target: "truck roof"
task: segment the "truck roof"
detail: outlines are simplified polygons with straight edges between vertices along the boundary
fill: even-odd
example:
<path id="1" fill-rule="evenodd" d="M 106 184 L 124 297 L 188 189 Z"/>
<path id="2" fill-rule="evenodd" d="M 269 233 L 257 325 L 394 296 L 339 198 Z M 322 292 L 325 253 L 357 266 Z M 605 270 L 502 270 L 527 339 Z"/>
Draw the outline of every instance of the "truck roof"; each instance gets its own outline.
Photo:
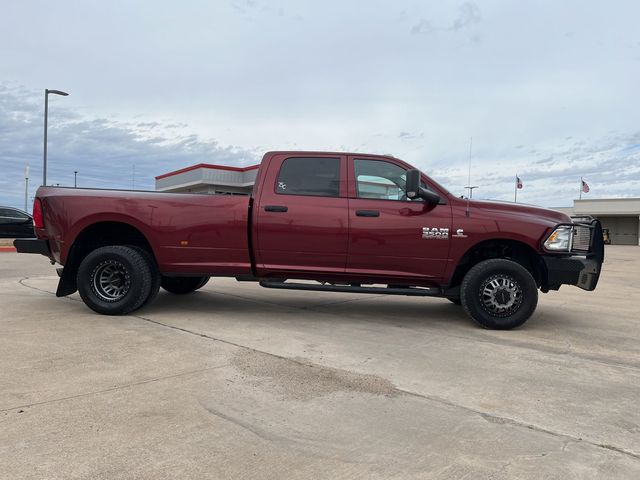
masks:
<path id="1" fill-rule="evenodd" d="M 264 154 L 263 158 L 269 156 L 277 154 L 296 155 L 302 155 L 306 156 L 311 155 L 348 155 L 352 156 L 363 155 L 368 157 L 389 158 L 397 158 L 390 154 L 375 154 L 363 152 L 352 152 L 326 151 L 322 151 L 290 150 L 276 150 L 274 151 L 269 151 Z"/>

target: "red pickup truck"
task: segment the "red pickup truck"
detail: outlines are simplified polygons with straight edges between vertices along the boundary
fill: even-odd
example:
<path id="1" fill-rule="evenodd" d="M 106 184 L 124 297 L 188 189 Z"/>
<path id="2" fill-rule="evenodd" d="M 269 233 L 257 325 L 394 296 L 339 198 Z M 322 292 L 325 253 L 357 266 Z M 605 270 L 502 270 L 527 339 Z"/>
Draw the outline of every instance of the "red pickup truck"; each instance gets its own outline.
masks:
<path id="1" fill-rule="evenodd" d="M 98 313 L 114 315 L 131 313 L 153 299 L 161 286 L 170 293 L 184 294 L 201 288 L 211 277 L 234 277 L 240 281 L 255 281 L 268 288 L 416 296 L 439 296 L 461 305 L 471 318 L 485 328 L 508 329 L 521 325 L 532 315 L 537 305 L 538 291 L 558 290 L 562 284 L 576 285 L 584 290 L 595 290 L 605 255 L 600 222 L 574 223 L 563 213 L 527 205 L 457 198 L 430 178 L 393 156 L 319 152 L 270 152 L 264 155 L 251 196 L 184 194 L 44 187 L 38 189 L 33 210 L 36 239 L 17 239 L 14 244 L 20 253 L 40 253 L 61 265 L 57 296 L 66 296 L 78 290 L 85 304 Z"/>

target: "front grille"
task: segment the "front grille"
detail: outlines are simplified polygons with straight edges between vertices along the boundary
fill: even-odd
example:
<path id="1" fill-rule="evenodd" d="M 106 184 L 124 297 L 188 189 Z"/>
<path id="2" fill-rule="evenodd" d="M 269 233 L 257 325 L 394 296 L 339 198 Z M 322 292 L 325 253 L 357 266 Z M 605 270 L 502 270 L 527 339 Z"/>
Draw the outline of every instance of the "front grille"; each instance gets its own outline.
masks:
<path id="1" fill-rule="evenodd" d="M 592 229 L 587 226 L 575 225 L 573 231 L 573 236 L 572 251 L 581 252 L 589 252 L 591 241 L 591 237 Z"/>

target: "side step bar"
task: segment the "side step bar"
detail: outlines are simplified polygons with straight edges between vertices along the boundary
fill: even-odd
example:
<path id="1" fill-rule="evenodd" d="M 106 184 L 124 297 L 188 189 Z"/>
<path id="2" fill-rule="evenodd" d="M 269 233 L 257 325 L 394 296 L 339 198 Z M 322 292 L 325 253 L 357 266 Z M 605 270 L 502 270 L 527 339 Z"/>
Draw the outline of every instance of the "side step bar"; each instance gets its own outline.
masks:
<path id="1" fill-rule="evenodd" d="M 261 280 L 259 285 L 266 288 L 314 291 L 340 292 L 349 293 L 362 293 L 392 295 L 417 296 L 424 296 L 439 297 L 443 296 L 443 292 L 438 289 L 432 289 L 416 287 L 367 287 L 347 285 L 317 284 L 298 283 L 278 281 Z"/>

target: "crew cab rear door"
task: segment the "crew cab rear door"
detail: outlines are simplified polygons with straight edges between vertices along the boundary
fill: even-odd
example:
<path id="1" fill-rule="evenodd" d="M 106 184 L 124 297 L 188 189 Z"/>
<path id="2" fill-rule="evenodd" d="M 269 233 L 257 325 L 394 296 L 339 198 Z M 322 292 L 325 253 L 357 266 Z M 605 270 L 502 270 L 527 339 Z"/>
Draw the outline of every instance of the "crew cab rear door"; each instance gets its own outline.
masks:
<path id="1" fill-rule="evenodd" d="M 270 158 L 264 174 L 254 209 L 255 265 L 262 276 L 270 272 L 287 271 L 341 273 L 345 271 L 348 236 L 348 217 L 346 156 L 332 154 L 289 154 L 281 153 Z"/>
<path id="2" fill-rule="evenodd" d="M 437 282 L 441 280 L 448 258 L 452 216 L 450 204 L 428 205 L 421 199 L 409 200 L 406 196 L 406 172 L 409 167 L 399 160 L 361 156 L 348 156 L 349 180 L 349 219 L 350 225 L 347 273 L 368 276 L 372 278 L 418 279 Z M 429 187 L 423 176 L 423 186 Z"/>

